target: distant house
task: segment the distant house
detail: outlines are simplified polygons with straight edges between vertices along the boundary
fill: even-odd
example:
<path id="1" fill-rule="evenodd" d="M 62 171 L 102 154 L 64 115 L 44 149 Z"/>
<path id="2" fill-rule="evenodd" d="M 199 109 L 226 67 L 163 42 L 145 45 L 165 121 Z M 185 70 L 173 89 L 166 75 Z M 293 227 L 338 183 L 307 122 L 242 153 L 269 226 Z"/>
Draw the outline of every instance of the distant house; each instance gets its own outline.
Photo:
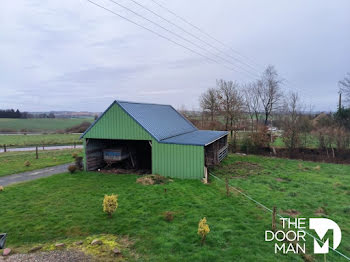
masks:
<path id="1" fill-rule="evenodd" d="M 127 148 L 139 169 L 149 169 L 152 173 L 175 178 L 194 179 L 202 179 L 206 174 L 206 167 L 217 164 L 227 155 L 227 131 L 215 131 L 199 130 L 189 121 L 172 107 L 168 105 L 141 103 L 118 101 L 114 101 L 107 109 L 85 132 L 81 137 L 84 139 L 84 162 L 85 170 L 90 171 L 99 169 L 106 165 L 105 156 L 104 152 L 119 148 Z"/>

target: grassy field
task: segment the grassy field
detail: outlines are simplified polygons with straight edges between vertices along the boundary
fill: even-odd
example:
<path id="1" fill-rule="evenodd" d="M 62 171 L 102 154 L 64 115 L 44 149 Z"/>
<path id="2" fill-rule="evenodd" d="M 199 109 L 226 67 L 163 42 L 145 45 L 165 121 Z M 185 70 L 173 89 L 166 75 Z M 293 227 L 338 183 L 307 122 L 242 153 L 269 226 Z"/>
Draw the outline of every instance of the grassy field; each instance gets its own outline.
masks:
<path id="1" fill-rule="evenodd" d="M 59 130 L 63 130 L 82 123 L 83 121 L 93 122 L 93 118 L 71 119 L 14 119 L 4 118 L 0 120 L 0 131 L 5 132 L 17 131 L 25 130 L 28 132 L 47 132 Z"/>
<path id="2" fill-rule="evenodd" d="M 306 136 L 306 141 L 302 140 L 301 142 L 303 147 L 305 144 L 307 148 L 319 148 L 319 142 L 317 138 L 313 135 L 309 134 L 310 135 Z M 283 148 L 285 147 L 285 145 L 283 141 L 282 137 L 277 137 L 272 145 L 273 146 Z M 335 145 L 334 145 L 335 147 L 337 146 Z"/>
<path id="3" fill-rule="evenodd" d="M 212 172 L 222 178 L 229 177 L 230 184 L 248 194 L 270 208 L 276 205 L 278 213 L 284 216 L 289 216 L 294 212 L 297 216 L 306 218 L 317 217 L 325 217 L 334 220 L 340 227 L 343 233 L 341 246 L 337 249 L 350 256 L 350 165 L 341 165 L 317 163 L 256 156 L 247 156 L 231 155 L 223 161 L 223 166 L 212 170 Z M 342 261 L 339 257 L 335 256 L 329 261 Z"/>
<path id="4" fill-rule="evenodd" d="M 5 144 L 8 146 L 17 147 L 34 146 L 39 145 L 37 146 L 46 145 L 44 146 L 53 145 L 69 145 L 74 143 L 74 142 L 78 144 L 82 144 L 82 140 L 79 140 L 80 134 L 41 134 L 39 135 L 0 135 L 0 146 L 3 146 Z"/>
<path id="5" fill-rule="evenodd" d="M 129 237 L 132 242 L 132 252 L 138 255 L 137 261 L 304 261 L 300 255 L 274 255 L 273 244 L 264 241 L 264 231 L 271 228 L 271 215 L 246 198 L 233 194 L 226 198 L 224 185 L 216 181 L 206 185 L 198 181 L 177 180 L 165 185 L 144 186 L 136 183 L 137 175 L 107 175 L 91 172 L 80 172 L 72 175 L 66 173 L 18 185 L 7 187 L 0 197 L 2 208 L 0 219 L 1 231 L 9 233 L 8 246 L 15 247 L 69 239 L 80 239 L 95 234 L 106 233 Z M 328 217 L 338 223 L 343 233 L 342 242 L 338 250 L 350 254 L 350 166 L 323 164 L 310 163 L 253 156 L 241 156 L 231 155 L 224 162 L 223 166 L 211 171 L 222 178 L 229 177 L 231 184 L 270 207 L 277 206 L 279 213 L 284 214 L 293 208 L 303 217 Z M 108 218 L 102 211 L 103 195 L 114 193 L 119 195 L 119 208 L 112 218 Z M 203 217 L 207 218 L 211 230 L 204 246 L 200 246 L 200 241 L 197 232 L 198 221 Z M 164 221 L 163 214 L 167 211 L 175 211 L 175 219 L 170 222 Z M 327 257 L 328 261 L 345 261 L 331 252 Z M 312 255 L 315 261 L 323 261 L 323 256 Z M 307 240 L 312 246 L 312 240 Z"/>
<path id="6" fill-rule="evenodd" d="M 0 153 L 0 177 L 16 173 L 28 171 L 61 164 L 72 162 L 75 162 L 71 155 L 74 153 L 81 154 L 82 150 L 78 149 L 73 150 L 71 149 L 65 149 L 63 150 L 53 150 L 39 151 L 39 159 L 35 159 L 35 152 L 14 152 Z M 30 166 L 28 167 L 25 166 L 25 161 L 30 161 Z"/>

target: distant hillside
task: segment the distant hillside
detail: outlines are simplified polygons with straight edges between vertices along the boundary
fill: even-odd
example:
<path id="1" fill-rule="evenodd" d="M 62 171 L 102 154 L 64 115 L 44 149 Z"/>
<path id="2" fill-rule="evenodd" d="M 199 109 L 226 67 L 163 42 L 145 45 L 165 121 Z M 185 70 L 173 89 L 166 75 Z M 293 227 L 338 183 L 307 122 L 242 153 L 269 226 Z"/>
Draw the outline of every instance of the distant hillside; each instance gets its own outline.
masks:
<path id="1" fill-rule="evenodd" d="M 61 130 L 65 130 L 81 124 L 86 121 L 92 122 L 95 120 L 92 118 L 85 118 L 63 119 L 56 118 L 52 119 L 45 118 L 39 119 L 17 119 L 5 118 L 0 120 L 0 132 L 41 132 L 53 132 Z"/>

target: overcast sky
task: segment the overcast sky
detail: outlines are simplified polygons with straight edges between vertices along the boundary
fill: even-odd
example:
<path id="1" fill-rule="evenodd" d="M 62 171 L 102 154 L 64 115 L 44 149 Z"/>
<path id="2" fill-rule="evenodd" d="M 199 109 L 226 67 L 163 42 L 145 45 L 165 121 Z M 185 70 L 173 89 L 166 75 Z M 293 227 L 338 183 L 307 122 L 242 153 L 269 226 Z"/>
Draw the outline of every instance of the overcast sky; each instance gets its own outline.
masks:
<path id="1" fill-rule="evenodd" d="M 217 64 L 157 36 L 93 5 L 85 0 L 18 0 L 14 1 L 3 1 L 0 10 L 0 108 L 18 108 L 23 111 L 75 110 L 103 111 L 114 99 L 172 104 L 175 108 L 184 105 L 187 109 L 198 108 L 198 96 L 209 87 L 214 87 L 216 79 L 236 80 L 242 83 L 254 80 L 254 76 L 241 72 L 243 65 L 236 60 L 242 60 L 260 72 L 265 65 L 272 64 L 286 81 L 285 90 L 298 90 L 307 104 L 313 103 L 315 110 L 335 110 L 337 102 L 337 83 L 350 69 L 350 0 L 323 1 L 317 0 L 263 0 L 220 0 L 216 1 L 190 0 L 157 0 L 165 6 L 232 48 L 225 48 L 149 0 L 136 0 L 189 32 L 226 53 L 226 60 L 230 60 L 235 71 L 224 66 L 224 61 L 211 54 L 224 55 L 143 9 L 130 0 L 113 0 L 145 16 L 198 45 L 210 50 L 210 54 L 129 12 L 107 0 L 92 0 L 192 49 L 220 62 Z"/>

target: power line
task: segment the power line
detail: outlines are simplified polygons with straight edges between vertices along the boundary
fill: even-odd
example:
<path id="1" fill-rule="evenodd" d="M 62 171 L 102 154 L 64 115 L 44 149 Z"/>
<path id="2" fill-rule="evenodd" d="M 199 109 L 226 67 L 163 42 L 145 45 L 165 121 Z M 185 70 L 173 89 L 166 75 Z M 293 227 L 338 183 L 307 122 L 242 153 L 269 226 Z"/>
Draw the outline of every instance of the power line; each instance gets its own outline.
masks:
<path id="1" fill-rule="evenodd" d="M 165 18 L 156 12 L 144 5 L 134 0 L 129 0 L 151 13 L 179 29 L 189 35 L 214 49 L 220 53 L 221 53 L 232 58 L 233 59 L 238 62 L 249 67 L 255 71 L 256 71 L 256 68 L 255 68 L 249 64 L 236 58 L 225 52 L 213 45 L 199 37 L 173 22 L 166 18 Z"/>
<path id="2" fill-rule="evenodd" d="M 218 43 L 222 46 L 229 49 L 238 55 L 245 59 L 249 60 L 259 68 L 261 68 L 261 65 L 257 64 L 256 62 L 248 57 L 241 54 L 223 42 L 206 32 L 204 30 L 190 22 L 186 19 L 179 15 L 162 4 L 155 0 L 149 0 L 157 5 L 171 14 L 197 30 L 211 39 Z M 305 90 L 301 91 L 300 89 L 296 87 L 292 87 L 288 85 L 289 86 L 291 90 L 296 89 L 300 92 L 305 94 Z M 248 64 L 256 73 L 260 74 L 259 70 L 257 68 Z M 312 95 L 308 92 L 306 93 L 308 93 L 307 97 L 311 100 Z M 137 2 L 134 0 L 129 0 L 135 2 Z"/>
<path id="3" fill-rule="evenodd" d="M 199 27 L 190 22 L 181 16 L 177 14 L 168 8 L 161 4 L 155 0 L 149 0 L 151 1 L 160 7 L 173 15 L 184 22 L 197 30 L 211 39 L 218 43 L 224 47 L 229 49 L 239 55 L 243 58 L 244 58 L 251 61 L 252 62 L 258 67 L 264 68 L 263 67 L 250 58 L 243 55 L 239 52 L 235 50 L 223 42 L 214 37 L 203 30 Z"/>
<path id="4" fill-rule="evenodd" d="M 167 37 L 162 35 L 157 32 L 142 25 L 136 22 L 132 21 L 132 20 L 109 9 L 90 0 L 85 0 L 87 1 L 94 5 L 119 17 L 127 21 L 144 29 L 154 34 L 175 44 L 191 52 L 196 54 L 213 62 L 220 64 L 219 62 L 198 52 L 171 39 Z M 229 67 L 225 67 L 227 68 L 231 70 L 233 70 Z"/>
<path id="5" fill-rule="evenodd" d="M 132 20 L 109 9 L 90 0 L 86 0 L 91 3 L 113 14 L 150 32 L 179 46 L 184 48 L 189 51 L 218 64 L 223 66 L 228 69 L 240 73 L 244 73 L 234 68 L 227 66 L 224 64 L 217 61 L 217 60 L 207 56 L 191 48 L 186 46 L 183 44 L 173 40 L 170 38 L 163 35 Z M 189 40 L 157 23 L 143 16 L 129 8 L 123 5 L 112 0 L 108 0 L 111 2 L 121 7 L 155 25 L 170 33 L 203 50 L 213 55 L 242 70 L 250 75 L 250 76 L 259 77 L 259 76 L 252 73 L 244 68 L 238 66 L 234 64 L 230 61 L 218 55 L 212 53 L 205 48 L 196 44 Z M 172 24 L 180 28 L 181 27 L 170 21 L 168 21 Z M 172 11 L 167 9 L 163 6 L 159 4 L 162 7 L 172 13 Z M 158 4 L 155 0 L 149 0 L 151 1 Z M 136 3 L 138 3 L 134 0 L 130 0 Z M 149 9 L 149 12 L 155 13 Z M 192 24 L 193 27 L 197 28 L 197 27 Z M 140 3 L 139 5 L 143 7 Z M 158 13 L 157 15 L 161 17 Z M 163 18 L 167 21 L 169 20 Z M 199 37 L 195 39 L 200 39 Z"/>
<path id="6" fill-rule="evenodd" d="M 172 34 L 181 39 L 204 51 L 209 53 L 210 54 L 219 58 L 227 63 L 232 65 L 233 66 L 237 67 L 247 73 L 254 77 L 256 77 L 258 76 L 254 74 L 244 68 L 238 66 L 234 64 L 229 60 L 223 57 L 211 52 L 207 49 L 180 35 L 155 22 L 152 20 L 134 11 L 130 8 L 113 0 L 108 0 L 111 2 L 119 6 L 149 22 L 159 27 L 169 33 Z"/>

